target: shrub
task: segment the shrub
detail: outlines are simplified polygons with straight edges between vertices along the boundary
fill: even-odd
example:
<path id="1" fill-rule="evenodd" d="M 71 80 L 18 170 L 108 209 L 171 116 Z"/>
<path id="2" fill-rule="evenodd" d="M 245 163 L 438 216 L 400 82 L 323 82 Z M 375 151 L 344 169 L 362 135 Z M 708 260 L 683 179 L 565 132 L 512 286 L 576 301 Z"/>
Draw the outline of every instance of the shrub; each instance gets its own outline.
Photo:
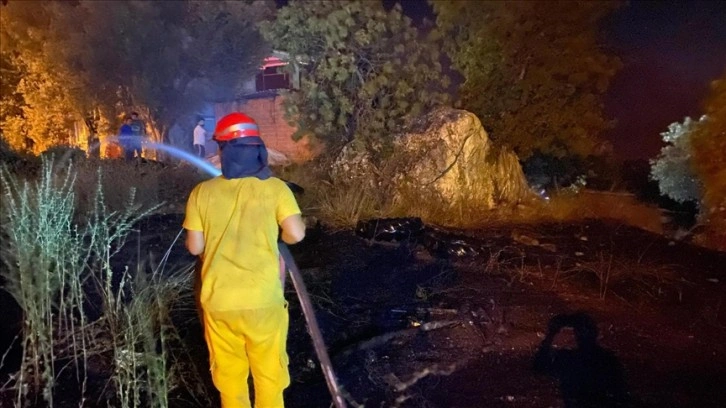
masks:
<path id="1" fill-rule="evenodd" d="M 65 145 L 54 145 L 40 154 L 40 158 L 52 158 L 53 161 L 59 165 L 63 165 L 68 162 L 75 163 L 86 159 L 86 152 L 83 150 L 75 146 Z"/>
<path id="2" fill-rule="evenodd" d="M 11 172 L 15 174 L 22 174 L 30 176 L 34 176 L 38 174 L 40 167 L 40 162 L 38 158 L 30 155 L 25 152 L 21 152 L 15 149 L 6 141 L 5 137 L 0 136 L 0 163 Z"/>
<path id="3" fill-rule="evenodd" d="M 657 181 L 661 194 L 665 195 L 680 203 L 699 200 L 701 196 L 701 184 L 692 170 L 691 153 L 691 136 L 695 128 L 704 121 L 703 116 L 697 123 L 687 116 L 682 123 L 672 123 L 666 132 L 661 133 L 663 139 L 668 145 L 662 148 L 658 157 L 651 161 L 651 178 Z"/>

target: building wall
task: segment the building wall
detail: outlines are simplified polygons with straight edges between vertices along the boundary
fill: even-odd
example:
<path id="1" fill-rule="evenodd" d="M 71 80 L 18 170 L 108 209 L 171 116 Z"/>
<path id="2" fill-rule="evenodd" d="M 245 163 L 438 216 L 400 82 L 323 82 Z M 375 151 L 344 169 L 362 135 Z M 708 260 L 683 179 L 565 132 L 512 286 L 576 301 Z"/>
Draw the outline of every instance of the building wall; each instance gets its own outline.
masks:
<path id="1" fill-rule="evenodd" d="M 310 160 L 315 156 L 315 150 L 309 139 L 306 137 L 296 142 L 291 138 L 297 129 L 288 124 L 284 116 L 283 98 L 279 96 L 271 96 L 262 98 L 241 100 L 232 102 L 221 103 L 215 104 L 215 114 L 217 121 L 224 116 L 233 112 L 242 112 L 254 119 L 259 126 L 261 136 L 267 147 L 284 154 L 293 162 L 298 163 Z"/>
<path id="2" fill-rule="evenodd" d="M 254 75 L 253 77 L 243 82 L 242 89 L 241 87 L 240 93 L 241 95 L 245 95 L 255 93 L 256 91 L 256 81 Z"/>

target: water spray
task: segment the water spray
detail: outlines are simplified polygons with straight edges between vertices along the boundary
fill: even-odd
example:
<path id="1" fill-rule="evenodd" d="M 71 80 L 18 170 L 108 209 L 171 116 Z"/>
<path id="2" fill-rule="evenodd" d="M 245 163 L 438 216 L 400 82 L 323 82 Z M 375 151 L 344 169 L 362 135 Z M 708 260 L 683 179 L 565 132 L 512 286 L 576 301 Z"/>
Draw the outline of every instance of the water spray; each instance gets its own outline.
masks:
<path id="1" fill-rule="evenodd" d="M 334 372 L 314 311 L 313 306 L 308 294 L 305 283 L 290 251 L 286 244 L 278 242 L 279 252 L 291 277 L 292 282 L 299 299 L 301 306 L 313 343 L 314 348 L 320 362 L 322 371 L 336 408 L 346 408 L 346 403 Z M 147 147 L 163 151 L 179 159 L 187 161 L 211 176 L 216 177 L 221 175 L 221 170 L 202 158 L 179 148 L 160 143 L 150 142 L 140 137 L 135 137 Z M 117 137 L 113 137 L 108 140 L 117 140 Z"/>
<path id="2" fill-rule="evenodd" d="M 186 161 L 200 169 L 212 177 L 216 177 L 222 172 L 209 162 L 198 156 L 182 149 L 172 146 L 147 140 L 142 137 L 137 136 L 129 137 L 124 135 L 124 140 L 133 140 L 141 144 L 146 147 L 159 151 L 163 151 L 173 156 L 178 159 Z M 106 139 L 108 141 L 119 142 L 119 136 L 111 136 Z M 92 146 L 100 148 L 101 143 L 97 142 Z"/>

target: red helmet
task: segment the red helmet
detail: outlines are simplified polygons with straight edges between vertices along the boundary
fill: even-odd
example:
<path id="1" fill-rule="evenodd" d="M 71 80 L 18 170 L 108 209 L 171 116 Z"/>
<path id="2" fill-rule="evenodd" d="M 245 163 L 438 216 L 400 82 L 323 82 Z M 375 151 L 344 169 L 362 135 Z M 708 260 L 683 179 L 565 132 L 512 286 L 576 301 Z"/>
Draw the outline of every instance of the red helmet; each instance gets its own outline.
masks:
<path id="1" fill-rule="evenodd" d="M 257 145 L 262 145 L 264 144 L 259 136 L 259 128 L 253 119 L 243 113 L 235 112 L 222 117 L 217 124 L 214 132 L 213 139 L 218 142 L 227 142 L 238 139 L 244 144 Z"/>

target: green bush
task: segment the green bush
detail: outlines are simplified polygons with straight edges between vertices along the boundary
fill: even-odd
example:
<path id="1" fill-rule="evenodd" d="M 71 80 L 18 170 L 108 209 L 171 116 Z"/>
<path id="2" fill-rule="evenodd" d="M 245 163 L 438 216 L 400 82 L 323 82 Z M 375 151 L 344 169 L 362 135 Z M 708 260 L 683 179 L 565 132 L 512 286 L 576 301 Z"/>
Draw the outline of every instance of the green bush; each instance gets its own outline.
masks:
<path id="1" fill-rule="evenodd" d="M 666 132 L 661 133 L 663 140 L 667 144 L 656 159 L 651 161 L 651 178 L 658 182 L 661 194 L 665 195 L 680 203 L 699 200 L 701 196 L 701 184 L 693 171 L 692 160 L 691 136 L 696 128 L 703 122 L 704 118 L 694 122 L 690 117 L 686 117 L 682 123 L 672 123 Z"/>

